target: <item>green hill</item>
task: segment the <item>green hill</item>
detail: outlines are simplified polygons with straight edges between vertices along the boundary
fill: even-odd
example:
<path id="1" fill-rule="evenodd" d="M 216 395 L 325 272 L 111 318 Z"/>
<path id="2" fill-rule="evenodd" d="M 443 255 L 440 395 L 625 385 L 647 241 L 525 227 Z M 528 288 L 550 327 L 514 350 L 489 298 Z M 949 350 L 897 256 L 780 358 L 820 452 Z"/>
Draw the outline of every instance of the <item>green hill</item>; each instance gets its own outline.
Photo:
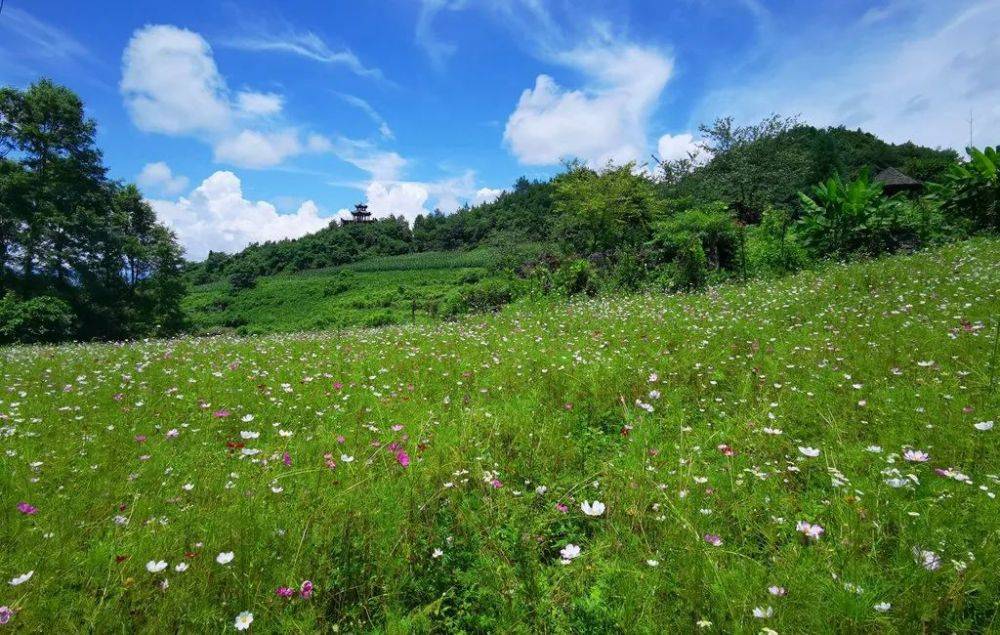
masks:
<path id="1" fill-rule="evenodd" d="M 196 332 L 210 332 L 235 328 L 241 333 L 285 332 L 422 322 L 464 311 L 463 298 L 475 290 L 492 283 L 505 284 L 505 278 L 491 275 L 487 269 L 491 256 L 491 251 L 481 249 L 470 252 L 427 252 L 372 258 L 343 266 L 258 278 L 253 287 L 234 292 L 226 281 L 194 286 L 184 300 L 184 309 L 190 317 Z"/>

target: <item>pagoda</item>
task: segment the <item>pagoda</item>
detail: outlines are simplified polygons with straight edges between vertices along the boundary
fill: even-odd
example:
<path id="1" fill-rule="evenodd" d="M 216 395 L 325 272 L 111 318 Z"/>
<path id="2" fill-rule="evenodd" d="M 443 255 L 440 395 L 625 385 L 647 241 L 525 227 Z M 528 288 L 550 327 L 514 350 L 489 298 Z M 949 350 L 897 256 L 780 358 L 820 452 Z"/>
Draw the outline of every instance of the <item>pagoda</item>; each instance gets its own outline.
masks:
<path id="1" fill-rule="evenodd" d="M 372 213 L 368 211 L 368 205 L 360 203 L 356 205 L 354 210 L 350 211 L 352 218 L 348 219 L 342 219 L 341 223 L 344 225 L 359 223 L 363 223 L 374 222 L 375 218 L 372 218 Z"/>

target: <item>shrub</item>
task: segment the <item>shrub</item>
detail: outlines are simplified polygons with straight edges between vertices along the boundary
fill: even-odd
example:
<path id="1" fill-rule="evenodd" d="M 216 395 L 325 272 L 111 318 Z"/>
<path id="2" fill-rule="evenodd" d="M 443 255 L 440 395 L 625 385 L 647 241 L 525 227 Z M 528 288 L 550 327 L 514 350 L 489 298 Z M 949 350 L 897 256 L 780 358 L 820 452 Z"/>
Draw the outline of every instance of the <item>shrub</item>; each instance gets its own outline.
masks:
<path id="1" fill-rule="evenodd" d="M 809 256 L 796 235 L 790 214 L 787 210 L 779 208 L 768 208 L 763 214 L 760 225 L 748 228 L 746 246 L 748 266 L 752 271 L 777 274 L 797 271 L 805 267 L 809 261 Z"/>
<path id="2" fill-rule="evenodd" d="M 236 292 L 253 288 L 256 285 L 257 275 L 248 269 L 239 269 L 230 275 L 229 280 L 232 290 Z"/>
<path id="3" fill-rule="evenodd" d="M 945 174 L 941 183 L 929 185 L 931 196 L 941 204 L 942 210 L 946 215 L 967 224 L 970 230 L 1000 229 L 1000 146 L 981 151 L 975 148 L 966 149 L 970 157 L 969 163 L 952 165 Z"/>
<path id="4" fill-rule="evenodd" d="M 735 264 L 737 241 L 736 227 L 725 203 L 717 202 L 711 204 L 679 212 L 667 219 L 656 224 L 651 245 L 659 251 L 661 262 L 667 262 L 675 260 L 681 252 L 688 248 L 692 237 L 700 242 L 706 261 L 706 267 L 713 269 L 730 269 Z"/>
<path id="5" fill-rule="evenodd" d="M 482 312 L 499 310 L 514 299 L 514 291 L 509 281 L 494 279 L 483 281 L 462 291 L 461 296 L 463 303 L 469 310 Z"/>
<path id="6" fill-rule="evenodd" d="M 705 286 L 708 275 L 707 258 L 701 242 L 697 236 L 692 235 L 685 246 L 677 253 L 675 260 L 676 265 L 675 280 L 675 287 L 690 290 L 699 289 Z"/>
<path id="7" fill-rule="evenodd" d="M 557 269 L 553 278 L 554 287 L 569 296 L 584 293 L 591 295 L 596 294 L 597 288 L 596 276 L 590 263 L 583 259 L 575 258 L 566 261 Z"/>
<path id="8" fill-rule="evenodd" d="M 16 343 L 52 342 L 70 338 L 74 332 L 75 315 L 71 307 L 61 299 L 49 296 L 40 296 L 22 301 L 12 293 L 7 293 L 0 301 L 0 343 Z"/>

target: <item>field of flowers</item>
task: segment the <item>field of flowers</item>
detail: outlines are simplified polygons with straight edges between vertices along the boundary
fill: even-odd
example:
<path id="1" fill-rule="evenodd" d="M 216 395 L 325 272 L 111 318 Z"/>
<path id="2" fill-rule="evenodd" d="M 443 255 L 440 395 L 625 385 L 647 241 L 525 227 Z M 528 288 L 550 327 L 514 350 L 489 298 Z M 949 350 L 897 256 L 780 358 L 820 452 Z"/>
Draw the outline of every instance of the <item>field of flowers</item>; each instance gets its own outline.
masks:
<path id="1" fill-rule="evenodd" d="M 567 632 L 988 632 L 1000 629 L 1000 430 L 994 330 L 1000 305 L 1000 241 L 979 239 L 927 252 L 684 296 L 639 296 L 509 307 L 503 313 L 450 323 L 316 334 L 0 349 L 0 628 L 21 632 Z"/>

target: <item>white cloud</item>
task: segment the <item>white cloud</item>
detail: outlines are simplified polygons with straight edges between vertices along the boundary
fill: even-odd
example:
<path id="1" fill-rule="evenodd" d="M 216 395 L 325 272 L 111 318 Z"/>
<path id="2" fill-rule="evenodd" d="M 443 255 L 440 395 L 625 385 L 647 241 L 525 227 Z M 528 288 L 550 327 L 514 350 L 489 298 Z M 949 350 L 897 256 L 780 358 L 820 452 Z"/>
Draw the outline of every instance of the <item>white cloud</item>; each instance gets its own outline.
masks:
<path id="1" fill-rule="evenodd" d="M 333 149 L 339 158 L 369 173 L 374 181 L 398 181 L 403 170 L 407 164 L 407 160 L 394 151 L 381 150 L 369 141 L 340 138 Z"/>
<path id="2" fill-rule="evenodd" d="M 417 20 L 415 38 L 417 43 L 426 53 L 436 68 L 441 69 L 447 60 L 457 50 L 454 44 L 442 40 L 433 30 L 433 21 L 438 14 L 445 10 L 458 10 L 464 8 L 465 4 L 462 0 L 453 1 L 447 0 L 421 0 L 421 7 Z"/>
<path id="3" fill-rule="evenodd" d="M 429 197 L 428 188 L 423 184 L 414 182 L 386 183 L 371 181 L 365 189 L 366 201 L 370 210 L 375 216 L 382 217 L 390 215 L 403 216 L 411 223 L 418 215 L 427 213 L 426 204 Z"/>
<path id="4" fill-rule="evenodd" d="M 862 128 L 893 142 L 913 141 L 924 145 L 962 148 L 969 143 L 969 118 L 973 119 L 973 142 L 977 145 L 996 144 L 1000 136 L 1000 49 L 994 44 L 1000 29 L 1000 2 L 989 0 L 955 5 L 926 1 L 908 3 L 912 19 L 907 23 L 886 20 L 881 10 L 861 16 L 860 23 L 872 25 L 868 31 L 851 24 L 852 37 L 831 37 L 823 46 L 804 46 L 798 38 L 787 41 L 773 53 L 774 62 L 745 77 L 746 81 L 708 95 L 699 109 L 703 120 L 730 113 L 740 120 L 756 120 L 775 110 L 800 115 L 803 120 L 814 125 L 840 125 Z M 879 9 L 899 11 L 899 3 L 891 2 Z M 795 49 L 796 55 L 783 54 Z"/>
<path id="5" fill-rule="evenodd" d="M 287 130 L 273 133 L 265 133 L 252 130 L 243 130 L 237 135 L 223 139 L 215 146 L 214 157 L 217 162 L 223 162 L 247 168 L 266 168 L 281 164 L 286 159 L 304 151 L 296 132 Z"/>
<path id="6" fill-rule="evenodd" d="M 472 200 L 472 204 L 476 205 L 493 202 L 505 191 L 503 189 L 499 189 L 484 187 L 477 190 Z"/>
<path id="7" fill-rule="evenodd" d="M 662 161 L 671 161 L 681 159 L 686 159 L 691 155 L 698 153 L 699 149 L 698 141 L 689 133 L 683 133 L 677 135 L 665 134 L 660 137 L 657 147 L 658 151 L 658 158 Z"/>
<path id="8" fill-rule="evenodd" d="M 327 64 L 344 66 L 357 75 L 383 79 L 383 74 L 379 69 L 366 67 L 354 53 L 348 49 L 332 50 L 321 37 L 310 31 L 298 33 L 288 29 L 283 34 L 260 32 L 230 39 L 223 42 L 225 46 L 248 51 L 265 52 L 278 52 L 296 55 L 315 61 Z"/>
<path id="9" fill-rule="evenodd" d="M 145 131 L 173 134 L 213 133 L 230 126 L 232 115 L 225 83 L 216 66 L 208 43 L 198 33 L 168 25 L 155 25 L 141 28 L 134 33 L 124 52 L 121 89 L 134 124 Z"/>
<path id="10" fill-rule="evenodd" d="M 538 75 L 534 87 L 523 92 L 515 110 L 508 119 L 504 135 L 505 142 L 521 163 L 529 165 L 553 165 L 566 158 L 577 158 L 596 168 L 610 160 L 621 162 L 632 160 L 643 161 L 648 147 L 647 127 L 650 113 L 655 106 L 672 72 L 672 60 L 658 51 L 633 45 L 618 45 L 604 42 L 553 54 L 554 61 L 585 73 L 589 82 L 581 89 L 565 89 L 548 75 Z"/>
<path id="11" fill-rule="evenodd" d="M 178 194 L 187 188 L 189 181 L 187 177 L 180 175 L 174 175 L 170 167 L 164 162 L 154 162 L 145 165 L 136 180 L 138 186 L 146 190 L 169 196 Z"/>
<path id="12" fill-rule="evenodd" d="M 27 12 L 8 3 L 0 19 L 0 33 L 8 33 L 0 41 L 8 43 L 15 39 L 17 44 L 3 54 L 12 56 L 16 54 L 44 59 L 77 60 L 90 56 L 88 50 L 68 33 L 36 18 Z"/>
<path id="13" fill-rule="evenodd" d="M 158 217 L 176 232 L 190 259 L 203 259 L 210 250 L 232 253 L 241 250 L 251 243 L 299 237 L 326 227 L 332 219 L 320 217 L 317 205 L 311 200 L 303 202 L 294 213 L 280 214 L 272 203 L 264 201 L 251 201 L 244 198 L 239 178 L 230 171 L 218 171 L 206 179 L 187 197 L 181 197 L 175 201 L 154 199 L 149 200 Z"/>
<path id="14" fill-rule="evenodd" d="M 316 134 L 303 135 L 297 128 L 283 124 L 279 118 L 285 100 L 280 94 L 243 90 L 232 97 L 225 80 L 218 70 L 209 44 L 197 33 L 169 25 L 145 26 L 134 33 L 123 55 L 121 90 L 133 123 L 142 130 L 178 136 L 191 136 L 213 146 L 215 161 L 248 168 L 264 168 L 276 166 L 295 156 L 308 152 L 328 152 L 333 145 L 323 136 Z"/>
<path id="15" fill-rule="evenodd" d="M 342 93 L 338 95 L 347 103 L 359 109 L 367 115 L 374 123 L 378 125 L 380 136 L 386 140 L 393 140 L 394 134 L 383 117 L 365 100 L 356 96 Z"/>
<path id="16" fill-rule="evenodd" d="M 273 93 L 262 93 L 250 91 L 244 91 L 237 94 L 237 106 L 240 112 L 250 117 L 263 117 L 275 115 L 281 112 L 283 105 L 283 96 Z"/>

